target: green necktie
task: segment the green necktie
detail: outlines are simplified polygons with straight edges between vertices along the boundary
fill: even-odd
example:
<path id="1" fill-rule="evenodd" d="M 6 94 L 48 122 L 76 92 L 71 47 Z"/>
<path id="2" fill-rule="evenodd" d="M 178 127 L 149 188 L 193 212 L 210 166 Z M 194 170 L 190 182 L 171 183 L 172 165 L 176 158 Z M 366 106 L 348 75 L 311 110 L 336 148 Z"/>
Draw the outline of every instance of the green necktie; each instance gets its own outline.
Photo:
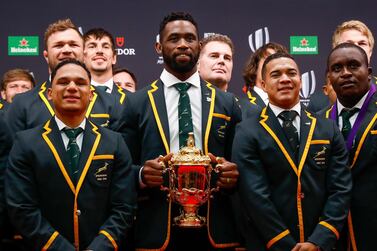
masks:
<path id="1" fill-rule="evenodd" d="M 108 87 L 106 86 L 98 85 L 100 86 L 96 86 L 95 88 L 101 90 L 105 92 L 107 91 Z"/>
<path id="2" fill-rule="evenodd" d="M 341 131 L 343 135 L 344 139 L 344 140 L 348 140 L 347 139 L 352 127 L 350 122 L 350 118 L 357 112 L 360 110 L 357 108 L 348 109 L 344 107 L 340 114 L 342 117 L 342 127 Z"/>
<path id="3" fill-rule="evenodd" d="M 192 115 L 191 110 L 190 99 L 187 90 L 191 87 L 191 83 L 182 82 L 174 85 L 177 90 L 178 90 L 180 94 L 178 106 L 178 110 L 179 130 L 179 142 L 180 148 L 181 148 L 187 145 L 188 133 L 193 131 Z"/>
<path id="4" fill-rule="evenodd" d="M 67 136 L 69 140 L 67 147 L 67 151 L 69 154 L 70 160 L 69 165 L 70 177 L 71 177 L 74 184 L 78 183 L 77 182 L 78 167 L 80 154 L 80 150 L 78 145 L 76 141 L 77 136 L 84 131 L 83 130 L 82 128 L 78 128 L 74 129 L 64 128 L 63 131 Z"/>
<path id="5" fill-rule="evenodd" d="M 296 116 L 298 115 L 296 111 L 290 110 L 292 111 L 284 111 L 279 114 L 279 116 L 283 121 L 282 125 L 283 129 L 284 132 L 295 155 L 295 156 L 297 160 L 297 156 L 299 145 L 299 141 L 297 128 L 293 125 L 293 122 Z"/>

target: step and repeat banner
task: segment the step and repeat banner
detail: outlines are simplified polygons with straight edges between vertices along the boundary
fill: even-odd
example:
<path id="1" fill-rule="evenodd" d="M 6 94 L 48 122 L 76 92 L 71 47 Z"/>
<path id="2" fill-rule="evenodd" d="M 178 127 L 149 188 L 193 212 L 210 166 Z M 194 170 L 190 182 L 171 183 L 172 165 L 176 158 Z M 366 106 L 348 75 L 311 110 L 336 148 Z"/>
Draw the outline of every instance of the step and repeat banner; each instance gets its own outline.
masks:
<path id="1" fill-rule="evenodd" d="M 278 42 L 287 47 L 295 58 L 301 70 L 303 85 L 300 96 L 304 102 L 316 91 L 320 91 L 323 82 L 327 56 L 331 48 L 331 36 L 337 25 L 347 20 L 356 19 L 366 23 L 373 33 L 377 34 L 377 1 L 324 0 L 310 1 L 288 0 L 283 1 L 265 0 L 234 1 L 226 0 L 198 0 L 178 1 L 156 0 L 122 0 L 62 1 L 58 0 L 50 1 L 7 1 L 0 2 L 0 74 L 14 67 L 26 68 L 33 72 L 37 82 L 44 82 L 48 77 L 47 65 L 43 57 L 43 34 L 49 24 L 59 19 L 71 18 L 83 33 L 92 28 L 101 27 L 111 32 L 115 38 L 118 57 L 117 65 L 128 68 L 137 75 L 139 89 L 158 78 L 163 66 L 163 61 L 154 50 L 160 22 L 165 15 L 172 11 L 183 11 L 191 13 L 197 21 L 201 38 L 211 33 L 220 33 L 228 35 L 235 44 L 234 67 L 229 90 L 241 96 L 243 83 L 242 70 L 248 57 L 258 48 L 267 42 Z M 375 53 L 372 57 L 371 64 L 375 67 Z"/>

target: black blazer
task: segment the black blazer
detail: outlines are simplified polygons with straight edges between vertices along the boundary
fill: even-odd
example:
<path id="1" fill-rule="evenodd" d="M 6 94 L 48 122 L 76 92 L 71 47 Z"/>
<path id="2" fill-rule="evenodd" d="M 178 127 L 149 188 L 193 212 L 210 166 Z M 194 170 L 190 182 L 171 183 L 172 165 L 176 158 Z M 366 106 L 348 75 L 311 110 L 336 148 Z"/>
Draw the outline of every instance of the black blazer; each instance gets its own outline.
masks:
<path id="1" fill-rule="evenodd" d="M 169 127 L 162 81 L 157 80 L 150 85 L 127 97 L 123 126 L 121 130 L 130 149 L 133 158 L 135 171 L 135 179 L 138 180 L 139 170 L 146 160 L 154 159 L 160 155 L 165 155 L 170 152 Z M 235 127 L 241 118 L 241 112 L 233 95 L 221 91 L 207 82 L 201 81 L 202 101 L 202 125 L 203 151 L 206 155 L 209 151 L 216 156 L 222 156 L 230 160 Z M 140 189 L 138 204 L 137 220 L 135 226 L 135 245 L 137 249 L 165 249 L 169 243 L 172 221 L 172 202 L 167 199 L 167 194 L 159 189 L 153 188 Z M 216 194 L 213 199 L 208 202 L 208 239 L 214 247 L 221 248 L 237 246 L 238 235 L 236 235 L 229 195 L 221 192 Z"/>
<path id="2" fill-rule="evenodd" d="M 270 108 L 266 106 L 260 114 L 248 118 L 237 127 L 233 152 L 233 160 L 238 166 L 240 174 L 239 179 L 239 194 L 242 207 L 246 215 L 240 223 L 248 250 L 291 250 L 297 242 L 311 241 L 325 250 L 330 250 L 338 238 L 348 212 L 351 189 L 351 175 L 347 165 L 347 153 L 341 135 L 334 122 L 321 118 L 319 118 L 302 109 L 300 119 L 300 144 L 298 160 L 294 158 L 293 152 L 278 120 Z"/>
<path id="3" fill-rule="evenodd" d="M 131 169 L 131 158 L 127 147 L 122 138 L 119 134 L 104 128 L 99 127 L 88 121 L 84 130 L 82 150 L 79 162 L 79 179 L 76 185 L 72 183 L 71 179 L 66 169 L 69 162 L 69 157 L 65 150 L 61 135 L 54 118 L 42 125 L 16 134 L 15 142 L 10 154 L 5 184 L 8 210 L 11 221 L 19 233 L 30 243 L 34 250 L 74 250 L 74 245 L 82 249 L 105 250 L 115 250 L 126 236 L 133 220 L 134 209 L 136 202 L 136 189 Z"/>

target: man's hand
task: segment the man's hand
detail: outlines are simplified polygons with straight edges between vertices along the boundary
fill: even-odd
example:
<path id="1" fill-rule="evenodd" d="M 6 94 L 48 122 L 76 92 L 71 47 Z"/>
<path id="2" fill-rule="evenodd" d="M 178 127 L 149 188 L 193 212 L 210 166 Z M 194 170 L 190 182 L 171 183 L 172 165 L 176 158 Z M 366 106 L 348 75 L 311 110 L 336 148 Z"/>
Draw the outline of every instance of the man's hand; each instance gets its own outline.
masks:
<path id="1" fill-rule="evenodd" d="M 239 174 L 236 164 L 225 160 L 225 158 L 221 157 L 216 157 L 212 154 L 208 152 L 208 156 L 211 158 L 211 162 L 216 164 L 216 166 L 218 169 L 219 173 L 219 177 L 217 181 L 217 185 L 221 188 L 229 189 L 234 187 L 236 186 Z"/>
<path id="2" fill-rule="evenodd" d="M 171 159 L 172 155 L 171 153 L 165 156 L 160 156 L 154 159 L 146 161 L 144 164 L 142 171 L 141 178 L 142 176 L 142 181 L 146 186 L 151 187 L 160 187 L 163 183 L 163 177 L 164 163 L 166 163 Z"/>
<path id="3" fill-rule="evenodd" d="M 303 243 L 297 243 L 296 246 L 290 251 L 317 251 L 322 250 L 318 248 L 315 244 L 309 242 L 305 242 Z"/>

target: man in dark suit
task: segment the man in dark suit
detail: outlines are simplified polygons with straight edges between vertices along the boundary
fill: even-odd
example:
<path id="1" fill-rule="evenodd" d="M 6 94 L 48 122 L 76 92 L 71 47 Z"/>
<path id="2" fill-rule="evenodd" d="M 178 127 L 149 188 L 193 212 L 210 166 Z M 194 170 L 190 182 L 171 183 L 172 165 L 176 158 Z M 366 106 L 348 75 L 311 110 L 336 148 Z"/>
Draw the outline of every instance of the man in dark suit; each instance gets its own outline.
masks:
<path id="1" fill-rule="evenodd" d="M 248 250 L 283 250 L 302 251 L 331 250 L 337 239 L 347 216 L 351 190 L 351 178 L 350 171 L 347 166 L 347 153 L 339 131 L 333 122 L 322 118 L 318 118 L 303 109 L 299 101 L 299 91 L 301 87 L 301 81 L 298 67 L 292 57 L 285 53 L 277 53 L 267 57 L 262 68 L 263 87 L 269 97 L 269 105 L 263 109 L 261 113 L 242 122 L 237 128 L 232 156 L 239 168 L 239 192 L 241 204 L 247 215 L 241 224 Z"/>
<path id="2" fill-rule="evenodd" d="M 240 121 L 241 112 L 232 94 L 221 91 L 207 82 L 201 80 L 196 68 L 199 52 L 199 43 L 198 32 L 196 23 L 190 14 L 177 12 L 166 16 L 160 25 L 160 40 L 156 45 L 156 51 L 164 57 L 164 69 L 159 79 L 127 99 L 123 126 L 121 129 L 130 148 L 135 166 L 136 179 L 140 180 L 140 189 L 137 218 L 135 226 L 135 245 L 137 249 L 150 250 L 206 250 L 228 248 L 232 248 L 238 245 L 230 202 L 230 195 L 237 181 L 238 173 L 236 165 L 228 161 L 230 157 L 235 126 Z M 187 97 L 188 94 L 190 107 L 185 110 L 193 116 L 188 122 L 192 127 L 195 138 L 195 145 L 206 154 L 212 153 L 212 161 L 221 165 L 221 170 L 214 185 L 220 186 L 220 191 L 206 204 L 207 228 L 183 229 L 172 225 L 174 216 L 178 216 L 178 206 L 172 202 L 165 192 L 160 190 L 161 185 L 168 186 L 167 179 L 164 183 L 163 169 L 158 161 L 167 161 L 172 153 L 176 153 L 185 142 L 178 139 L 186 134 L 179 133 L 183 128 L 179 125 L 180 121 L 178 114 L 180 109 L 179 100 Z M 181 94 L 178 90 L 183 85 L 189 88 L 185 94 Z M 213 155 L 218 156 L 217 160 Z"/>
<path id="3" fill-rule="evenodd" d="M 84 39 L 84 61 L 92 75 L 91 85 L 95 86 L 99 89 L 103 90 L 112 95 L 116 96 L 120 104 L 123 104 L 126 97 L 126 91 L 121 87 L 115 84 L 113 80 L 113 67 L 116 63 L 117 57 L 115 49 L 114 39 L 111 33 L 101 28 L 93 28 L 86 32 L 83 37 Z"/>
<path id="4" fill-rule="evenodd" d="M 30 245 L 31 250 L 59 250 L 63 251 L 74 250 L 118 250 L 132 224 L 134 207 L 136 203 L 136 190 L 131 167 L 132 161 L 127 147 L 120 134 L 98 126 L 89 121 L 85 116 L 88 107 L 93 96 L 90 86 L 90 73 L 83 64 L 75 60 L 67 60 L 58 64 L 51 74 L 52 87 L 48 89 L 48 97 L 54 104 L 55 116 L 42 125 L 17 133 L 9 158 L 9 166 L 6 172 L 6 196 L 10 219 L 16 229 Z"/>
<path id="5" fill-rule="evenodd" d="M 19 131 L 28 129 L 43 124 L 54 115 L 54 109 L 52 104 L 47 98 L 47 91 L 51 86 L 50 79 L 42 84 L 37 86 L 29 92 L 17 95 L 13 101 L 6 114 L 8 124 L 13 134 Z M 72 23 L 70 19 L 65 20 L 59 20 L 54 23 L 50 24 L 45 33 L 44 44 L 45 42 L 45 49 L 43 53 L 48 66 L 49 75 L 59 62 L 69 59 L 83 60 L 83 38 L 76 26 Z M 93 98 L 85 115 L 98 125 L 111 128 L 115 128 L 121 112 L 123 108 L 116 99 L 102 91 L 97 90 L 93 87 Z"/>
<path id="6" fill-rule="evenodd" d="M 350 43 L 344 43 L 338 45 L 330 52 L 327 63 L 327 68 L 329 79 L 333 86 L 338 98 L 334 105 L 330 109 L 326 111 L 326 117 L 336 121 L 343 134 L 349 154 L 349 164 L 351 168 L 353 180 L 353 187 L 350 212 L 348 216 L 348 236 L 351 246 L 351 250 L 371 250 L 375 249 L 375 237 L 374 235 L 377 231 L 377 200 L 376 196 L 377 190 L 377 122 L 377 105 L 376 87 L 371 75 L 372 71 L 368 63 L 368 57 L 364 50 L 358 46 Z"/>

